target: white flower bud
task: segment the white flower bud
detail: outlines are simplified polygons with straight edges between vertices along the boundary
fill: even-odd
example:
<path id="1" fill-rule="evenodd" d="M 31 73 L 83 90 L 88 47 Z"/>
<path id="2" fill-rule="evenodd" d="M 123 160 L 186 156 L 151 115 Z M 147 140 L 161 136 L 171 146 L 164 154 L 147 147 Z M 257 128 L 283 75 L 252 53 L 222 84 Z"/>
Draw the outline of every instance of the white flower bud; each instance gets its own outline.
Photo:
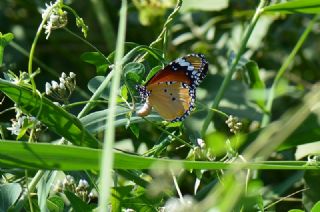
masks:
<path id="1" fill-rule="evenodd" d="M 52 89 L 55 90 L 59 88 L 59 84 L 55 81 L 53 81 L 51 83 L 52 85 Z"/>
<path id="2" fill-rule="evenodd" d="M 68 76 L 63 72 L 62 71 L 61 78 L 66 78 Z"/>
<path id="3" fill-rule="evenodd" d="M 60 79 L 59 77 L 60 82 L 65 83 L 65 78 L 60 77 Z"/>
<path id="4" fill-rule="evenodd" d="M 82 179 L 80 179 L 79 182 L 78 187 L 81 188 L 88 188 L 89 186 L 88 182 L 86 180 Z"/>
<path id="5" fill-rule="evenodd" d="M 64 84 L 65 83 L 60 82 L 59 86 L 61 90 L 66 90 L 66 88 Z"/>
<path id="6" fill-rule="evenodd" d="M 50 83 L 46 82 L 45 86 L 45 90 L 47 95 L 50 95 L 52 92 L 51 88 L 52 88 Z"/>
<path id="7" fill-rule="evenodd" d="M 72 79 L 76 77 L 76 74 L 72 72 L 70 72 L 69 75 Z"/>

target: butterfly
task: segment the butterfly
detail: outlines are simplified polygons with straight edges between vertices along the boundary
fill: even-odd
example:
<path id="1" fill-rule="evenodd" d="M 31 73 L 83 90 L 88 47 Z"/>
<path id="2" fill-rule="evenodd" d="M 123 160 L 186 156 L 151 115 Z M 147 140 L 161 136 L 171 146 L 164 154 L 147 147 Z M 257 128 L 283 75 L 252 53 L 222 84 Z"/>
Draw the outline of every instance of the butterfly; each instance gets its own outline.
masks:
<path id="1" fill-rule="evenodd" d="M 153 108 L 158 112 L 161 117 L 168 121 L 173 122 L 181 121 L 185 119 L 195 107 L 196 89 L 205 77 L 208 70 L 208 63 L 203 54 L 190 54 L 173 61 L 166 66 L 151 78 L 144 86 L 140 85 L 136 86 L 141 97 L 145 102 L 142 108 L 136 113 L 142 117 L 147 116 Z"/>

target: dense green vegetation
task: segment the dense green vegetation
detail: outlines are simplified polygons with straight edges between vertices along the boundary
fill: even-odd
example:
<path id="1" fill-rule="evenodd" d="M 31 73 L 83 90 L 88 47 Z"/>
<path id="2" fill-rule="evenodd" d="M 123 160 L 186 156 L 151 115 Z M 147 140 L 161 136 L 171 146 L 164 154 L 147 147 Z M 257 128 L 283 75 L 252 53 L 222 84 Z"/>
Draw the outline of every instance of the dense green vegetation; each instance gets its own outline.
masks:
<path id="1" fill-rule="evenodd" d="M 319 24 L 320 0 L 269 1 L 197 0 L 174 0 L 70 1 L 58 0 L 54 2 L 13 0 L 0 1 L 0 211 L 210 211 L 320 211 L 319 162 L 320 148 L 319 73 Z M 172 61 L 189 53 L 202 53 L 208 61 L 209 67 L 207 76 L 196 90 L 196 106 L 191 115 L 181 122 L 168 123 L 155 111 L 143 118 L 135 113 L 144 104 L 135 85 L 144 85 L 156 73 Z"/>

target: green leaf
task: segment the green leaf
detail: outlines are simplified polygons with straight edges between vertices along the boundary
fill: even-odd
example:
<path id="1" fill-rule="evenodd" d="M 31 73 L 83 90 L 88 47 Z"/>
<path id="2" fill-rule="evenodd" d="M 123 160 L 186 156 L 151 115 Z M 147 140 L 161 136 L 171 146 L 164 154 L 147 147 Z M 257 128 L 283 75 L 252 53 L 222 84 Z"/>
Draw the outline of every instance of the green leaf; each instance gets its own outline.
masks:
<path id="1" fill-rule="evenodd" d="M 53 196 L 47 199 L 47 206 L 50 212 L 63 212 L 64 208 L 64 202 L 62 198 L 56 195 L 54 196 Z"/>
<path id="2" fill-rule="evenodd" d="M 306 212 L 304 210 L 296 209 L 292 209 L 287 212 Z"/>
<path id="3" fill-rule="evenodd" d="M 226 146 L 226 139 L 227 139 L 226 135 L 223 134 L 218 132 L 214 132 L 209 134 L 205 137 L 206 144 L 208 149 L 211 153 L 213 156 L 217 156 L 218 157 L 223 155 L 226 154 L 227 151 Z"/>
<path id="4" fill-rule="evenodd" d="M 142 77 L 143 76 L 145 72 L 145 68 L 143 64 L 141 63 L 132 62 L 128 63 L 124 66 L 123 71 L 125 75 L 128 73 L 135 73 L 140 76 Z"/>
<path id="5" fill-rule="evenodd" d="M 16 183 L 10 183 L 6 184 L 0 185 L 0 210 L 1 212 L 8 211 L 8 210 L 16 201 L 21 194 L 22 190 L 20 184 Z"/>
<path id="6" fill-rule="evenodd" d="M 90 92 L 95 93 L 96 91 L 104 80 L 106 78 L 103 76 L 96 76 L 89 80 L 88 84 L 88 88 Z M 110 86 L 110 82 L 107 86 L 102 92 L 100 96 L 100 97 L 104 99 L 108 99 L 109 98 Z"/>
<path id="7" fill-rule="evenodd" d="M 81 28 L 81 30 L 85 38 L 87 37 L 88 27 L 84 22 L 84 20 L 82 18 L 78 17 L 76 17 L 76 26 L 80 28 Z"/>
<path id="8" fill-rule="evenodd" d="M 69 200 L 74 211 L 81 212 L 87 212 L 92 211 L 95 207 L 95 205 L 89 205 L 86 203 L 81 199 L 73 193 L 69 191 L 64 191 L 65 194 L 68 199 Z"/>
<path id="9" fill-rule="evenodd" d="M 295 147 L 302 144 L 305 144 L 314 142 L 319 141 L 320 133 L 320 120 L 317 114 L 311 114 L 291 135 L 287 138 L 285 142 L 282 143 L 278 149 L 279 150 L 283 150 Z"/>
<path id="10" fill-rule="evenodd" d="M 135 135 L 136 138 L 139 138 L 140 129 L 138 125 L 137 124 L 133 124 L 131 123 L 129 127 L 130 127 L 131 132 Z"/>
<path id="11" fill-rule="evenodd" d="M 108 109 L 100 111 L 94 112 L 80 119 L 84 126 L 88 131 L 92 133 L 96 133 L 104 130 L 104 125 L 108 116 Z M 131 112 L 131 110 L 127 108 L 119 106 L 118 106 L 116 111 L 116 115 L 115 125 L 116 127 L 120 126 L 124 126 L 127 124 L 128 120 L 127 114 Z M 135 114 L 130 117 L 130 123 L 132 124 L 136 123 L 145 122 L 145 120 Z M 163 119 L 158 115 L 154 113 L 152 113 L 146 117 L 148 120 L 153 121 L 162 121 Z"/>
<path id="12" fill-rule="evenodd" d="M 102 55 L 98 52 L 84 52 L 80 57 L 84 62 L 95 65 L 96 67 L 97 73 L 98 75 L 102 75 L 105 74 L 108 67 L 108 66 L 112 64 Z"/>
<path id="13" fill-rule="evenodd" d="M 36 117 L 51 130 L 61 136 L 65 138 L 75 145 L 94 147 L 95 148 L 99 147 L 100 145 L 99 141 L 88 132 L 77 118 L 60 107 L 57 106 L 51 101 L 45 97 L 40 98 L 37 94 L 33 94 L 31 90 L 24 87 L 20 87 L 14 84 L 4 80 L 0 79 L 0 90 L 5 94 L 21 108 L 25 113 Z"/>
<path id="14" fill-rule="evenodd" d="M 134 187 L 130 185 L 129 186 L 125 186 L 117 187 L 112 188 L 111 195 L 111 199 L 112 211 L 121 211 L 122 206 L 121 206 L 124 201 L 123 202 L 124 197 L 129 196 L 129 195 L 131 191 Z"/>
<path id="15" fill-rule="evenodd" d="M 121 86 L 121 96 L 124 100 L 128 100 L 128 90 L 126 86 Z"/>
<path id="16" fill-rule="evenodd" d="M 0 32 L 0 46 L 4 47 L 10 42 L 14 39 L 14 35 L 13 33 L 9 33 L 3 34 Z"/>
<path id="17" fill-rule="evenodd" d="M 264 8 L 263 7 L 263 12 L 270 12 L 289 13 L 301 13 L 312 14 L 316 14 L 320 12 L 320 4 L 319 0 L 294 0 L 292 1 L 287 2 L 271 5 Z"/>
<path id="18" fill-rule="evenodd" d="M 162 66 L 157 66 L 153 68 L 152 68 L 150 72 L 148 74 L 146 78 L 145 82 L 148 82 L 161 68 L 162 70 Z"/>
<path id="19" fill-rule="evenodd" d="M 213 3 L 212 0 L 203 0 L 199 1 L 189 0 L 184 0 L 181 8 L 181 12 L 185 12 L 190 10 L 194 10 L 211 11 L 218 11 L 227 8 L 229 4 L 229 0 L 215 0 Z"/>
<path id="20" fill-rule="evenodd" d="M 40 169 L 53 170 L 99 170 L 100 168 L 99 164 L 102 151 L 99 149 L 95 149 L 91 148 L 65 145 L 57 145 L 45 143 L 32 143 L 9 141 L 0 141 L 0 167 L 5 168 L 24 168 L 36 170 Z M 187 169 L 209 169 L 211 170 L 226 169 L 230 167 L 229 163 L 222 162 L 196 161 L 178 160 L 168 159 L 152 158 L 127 154 L 116 151 L 114 153 L 114 169 L 167 169 L 171 167 L 179 167 Z M 286 161 L 282 162 L 276 161 L 275 162 L 269 161 L 262 163 L 246 162 L 247 168 L 256 169 L 268 169 L 309 170 L 318 169 L 317 166 L 306 165 L 308 162 L 300 161 Z"/>
<path id="21" fill-rule="evenodd" d="M 246 67 L 248 72 L 249 80 L 249 85 L 252 90 L 255 91 L 259 92 L 258 98 L 255 98 L 255 100 L 257 104 L 260 108 L 264 109 L 265 101 L 266 100 L 265 85 L 263 81 L 261 79 L 259 73 L 259 68 L 256 62 L 252 61 L 250 61 L 245 65 Z"/>
<path id="22" fill-rule="evenodd" d="M 319 212 L 320 210 L 320 201 L 319 201 L 312 207 L 311 212 Z"/>
<path id="23" fill-rule="evenodd" d="M 303 197 L 302 199 L 304 207 L 307 211 L 310 211 L 320 199 L 320 186 L 319 181 L 320 177 L 320 173 L 317 169 L 317 171 L 306 171 L 304 176 L 305 186 L 308 189 L 303 192 Z"/>
<path id="24" fill-rule="evenodd" d="M 37 191 L 38 201 L 38 205 L 41 211 L 46 211 L 47 205 L 47 198 L 48 196 L 54 180 L 56 176 L 57 172 L 58 171 L 45 171 L 44 175 L 42 177 L 37 185 Z"/>
<path id="25" fill-rule="evenodd" d="M 161 203 L 161 199 L 157 198 L 156 199 L 152 199 L 146 195 L 145 190 L 146 189 L 140 188 L 140 192 L 139 189 L 136 189 L 136 191 L 132 197 L 125 197 L 122 203 L 122 206 L 125 208 L 131 208 L 135 210 L 135 211 L 148 212 L 155 212 L 159 211 L 157 209 L 159 206 L 160 201 Z"/>
<path id="26" fill-rule="evenodd" d="M 0 31 L 0 67 L 2 64 L 3 58 L 3 54 L 5 46 L 12 40 L 13 40 L 14 36 L 12 33 L 2 34 Z"/>

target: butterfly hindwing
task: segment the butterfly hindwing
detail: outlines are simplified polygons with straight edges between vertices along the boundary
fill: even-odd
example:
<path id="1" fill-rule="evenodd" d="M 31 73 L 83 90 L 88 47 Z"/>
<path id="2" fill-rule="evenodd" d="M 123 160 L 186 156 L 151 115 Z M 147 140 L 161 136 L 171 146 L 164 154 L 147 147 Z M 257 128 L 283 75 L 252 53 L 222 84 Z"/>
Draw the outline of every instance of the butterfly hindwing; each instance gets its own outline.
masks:
<path id="1" fill-rule="evenodd" d="M 146 87 L 150 90 L 150 94 L 148 98 L 149 104 L 165 119 L 172 122 L 176 121 L 180 121 L 186 117 L 194 107 L 195 95 L 194 90 L 190 88 L 187 84 L 179 82 L 173 82 L 169 81 L 164 83 L 154 84 Z"/>

